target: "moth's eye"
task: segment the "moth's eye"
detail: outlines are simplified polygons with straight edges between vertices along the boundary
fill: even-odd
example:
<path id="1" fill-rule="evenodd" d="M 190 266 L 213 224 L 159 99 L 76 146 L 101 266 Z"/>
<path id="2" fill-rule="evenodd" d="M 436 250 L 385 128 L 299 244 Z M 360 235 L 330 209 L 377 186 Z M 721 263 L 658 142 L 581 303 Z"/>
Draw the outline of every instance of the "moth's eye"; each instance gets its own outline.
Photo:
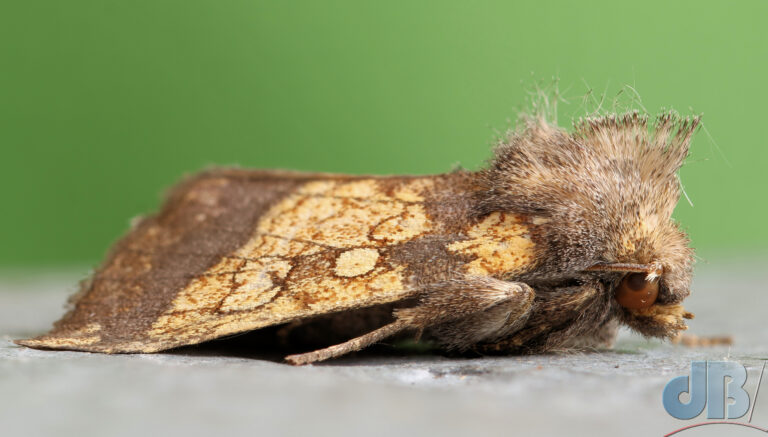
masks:
<path id="1" fill-rule="evenodd" d="M 657 298 L 659 289 L 658 280 L 646 281 L 646 273 L 629 273 L 621 281 L 616 290 L 615 296 L 619 304 L 624 307 L 630 309 L 640 309 L 647 308 L 654 304 Z"/>

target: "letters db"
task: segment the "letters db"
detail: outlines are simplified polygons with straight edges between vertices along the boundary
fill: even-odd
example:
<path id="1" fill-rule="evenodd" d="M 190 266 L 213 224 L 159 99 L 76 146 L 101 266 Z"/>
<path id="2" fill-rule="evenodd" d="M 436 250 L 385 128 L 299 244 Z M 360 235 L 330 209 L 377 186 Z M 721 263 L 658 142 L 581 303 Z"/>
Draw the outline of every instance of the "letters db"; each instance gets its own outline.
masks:
<path id="1" fill-rule="evenodd" d="M 663 391 L 663 406 L 670 415 L 678 419 L 687 420 L 698 416 L 707 406 L 707 419 L 736 419 L 746 415 L 750 405 L 750 396 L 743 387 L 747 378 L 747 371 L 743 365 L 735 362 L 725 361 L 692 361 L 690 376 L 678 376 L 668 382 Z M 689 393 L 689 402 L 682 402 L 679 396 L 684 393 Z M 730 381 L 726 381 L 726 377 L 730 377 Z M 729 404 L 728 399 L 734 401 Z"/>

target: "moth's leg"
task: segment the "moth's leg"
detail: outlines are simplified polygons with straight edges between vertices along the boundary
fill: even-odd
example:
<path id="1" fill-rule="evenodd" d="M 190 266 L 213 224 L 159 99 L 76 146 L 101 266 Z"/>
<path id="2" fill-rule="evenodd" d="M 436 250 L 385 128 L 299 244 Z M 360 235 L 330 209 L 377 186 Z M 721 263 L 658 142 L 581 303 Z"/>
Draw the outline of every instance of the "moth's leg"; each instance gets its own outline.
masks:
<path id="1" fill-rule="evenodd" d="M 689 347 L 703 347 L 725 345 L 733 345 L 733 339 L 730 335 L 716 336 L 699 336 L 689 333 L 678 332 L 670 341 L 674 344 L 680 344 Z"/>
<path id="2" fill-rule="evenodd" d="M 369 333 L 342 343 L 307 353 L 286 356 L 285 360 L 294 365 L 302 365 L 322 361 L 340 356 L 365 348 L 397 333 L 409 328 L 408 324 L 400 319 L 395 321 Z"/>
<path id="3" fill-rule="evenodd" d="M 532 288 L 525 283 L 502 281 L 490 277 L 468 276 L 461 279 L 445 282 L 432 287 L 417 307 L 400 310 L 397 314 L 399 319 L 408 321 L 410 325 L 421 328 L 430 327 L 433 335 L 440 344 L 447 349 L 464 350 L 481 341 L 491 341 L 509 334 L 522 327 L 527 319 L 531 309 L 535 294 Z"/>
<path id="4" fill-rule="evenodd" d="M 513 351 L 540 352 L 573 348 L 588 348 L 610 343 L 616 326 L 612 319 L 611 306 L 612 295 L 604 293 L 605 287 L 602 283 L 597 281 L 573 285 L 550 288 L 543 286 L 537 289 L 537 294 L 547 297 L 536 303 L 536 310 L 527 324 L 517 331 L 495 341 L 481 342 L 471 348 L 479 354 L 507 354 Z"/>
<path id="5" fill-rule="evenodd" d="M 560 347 L 567 349 L 609 349 L 613 347 L 619 330 L 619 322 L 615 319 L 610 319 L 593 332 L 575 337 L 564 342 Z"/>
<path id="6" fill-rule="evenodd" d="M 459 279 L 451 280 L 428 286 L 418 306 L 395 311 L 396 321 L 372 332 L 337 345 L 304 354 L 291 355 L 285 358 L 290 363 L 299 365 L 320 361 L 339 356 L 361 349 L 407 329 L 422 331 L 426 328 L 435 326 L 439 341 L 449 348 L 463 349 L 480 340 L 496 338 L 512 331 L 524 323 L 534 298 L 534 291 L 526 284 L 502 281 L 488 277 L 469 276 Z"/>

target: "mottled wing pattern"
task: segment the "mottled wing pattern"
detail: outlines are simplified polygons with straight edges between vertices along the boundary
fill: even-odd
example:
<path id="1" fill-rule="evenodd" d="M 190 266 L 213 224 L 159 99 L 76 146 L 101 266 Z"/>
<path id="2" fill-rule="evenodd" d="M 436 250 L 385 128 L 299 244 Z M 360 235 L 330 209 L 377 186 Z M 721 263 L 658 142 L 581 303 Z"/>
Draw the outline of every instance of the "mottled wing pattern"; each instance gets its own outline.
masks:
<path id="1" fill-rule="evenodd" d="M 430 284 L 458 274 L 505 276 L 530 269 L 535 263 L 533 232 L 536 223 L 523 216 L 498 212 L 472 220 L 469 212 L 468 191 L 461 173 L 423 177 L 394 177 L 384 178 L 218 169 L 187 180 L 173 191 L 159 214 L 140 221 L 129 234 L 116 244 L 103 266 L 86 282 L 74 300 L 74 308 L 45 335 L 18 343 L 32 347 L 109 352 L 153 352 L 310 317 L 408 299 Z"/>
<path id="2" fill-rule="evenodd" d="M 305 184 L 273 206 L 258 222 L 251 239 L 243 246 L 192 282 L 177 295 L 170 307 L 153 325 L 148 334 L 153 338 L 169 338 L 186 343 L 254 329 L 306 317 L 400 300 L 409 297 L 414 290 L 405 274 L 405 266 L 392 261 L 387 248 L 401 242 L 433 232 L 436 226 L 425 214 L 421 192 L 431 188 L 430 179 L 413 179 L 404 181 L 390 193 L 384 193 L 373 178 L 353 181 L 316 181 Z"/>
<path id="3" fill-rule="evenodd" d="M 73 311 L 66 315 L 48 335 L 20 342 L 28 346 L 112 352 L 149 352 L 206 340 L 310 316 L 400 300 L 413 294 L 404 266 L 390 259 L 388 248 L 435 231 L 437 225 L 425 213 L 423 195 L 433 188 L 433 180 L 425 178 L 374 179 L 226 171 L 210 173 L 187 182 L 175 191 L 159 215 L 143 221 L 119 243 L 103 267 L 86 283 Z"/>

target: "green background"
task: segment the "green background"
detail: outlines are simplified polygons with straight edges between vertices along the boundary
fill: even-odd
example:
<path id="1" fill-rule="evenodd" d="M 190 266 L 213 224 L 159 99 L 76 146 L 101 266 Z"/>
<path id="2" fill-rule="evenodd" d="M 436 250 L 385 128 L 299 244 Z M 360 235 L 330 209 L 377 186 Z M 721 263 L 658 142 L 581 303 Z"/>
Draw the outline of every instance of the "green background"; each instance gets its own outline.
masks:
<path id="1" fill-rule="evenodd" d="M 2 200 L 0 266 L 83 265 L 97 262 L 111 243 L 127 229 L 130 217 L 157 209 L 163 191 L 184 175 L 213 164 L 357 173 L 428 173 L 448 171 L 458 163 L 474 169 L 488 157 L 490 144 L 526 104 L 531 88 L 559 76 L 561 89 L 570 104 L 560 104 L 561 125 L 595 106 L 593 98 L 582 97 L 606 95 L 607 106 L 621 90 L 619 101 L 636 88 L 647 111 L 655 113 L 663 107 L 704 114 L 704 123 L 714 142 L 701 130 L 695 139 L 693 154 L 681 177 L 695 208 L 681 201 L 676 214 L 701 254 L 763 250 L 768 236 L 765 225 L 766 119 L 768 48 L 768 2 L 601 1 L 597 2 L 359 2 L 299 2 L 122 0 L 64 1 L 4 0 L 0 3 L 0 194 Z"/>

